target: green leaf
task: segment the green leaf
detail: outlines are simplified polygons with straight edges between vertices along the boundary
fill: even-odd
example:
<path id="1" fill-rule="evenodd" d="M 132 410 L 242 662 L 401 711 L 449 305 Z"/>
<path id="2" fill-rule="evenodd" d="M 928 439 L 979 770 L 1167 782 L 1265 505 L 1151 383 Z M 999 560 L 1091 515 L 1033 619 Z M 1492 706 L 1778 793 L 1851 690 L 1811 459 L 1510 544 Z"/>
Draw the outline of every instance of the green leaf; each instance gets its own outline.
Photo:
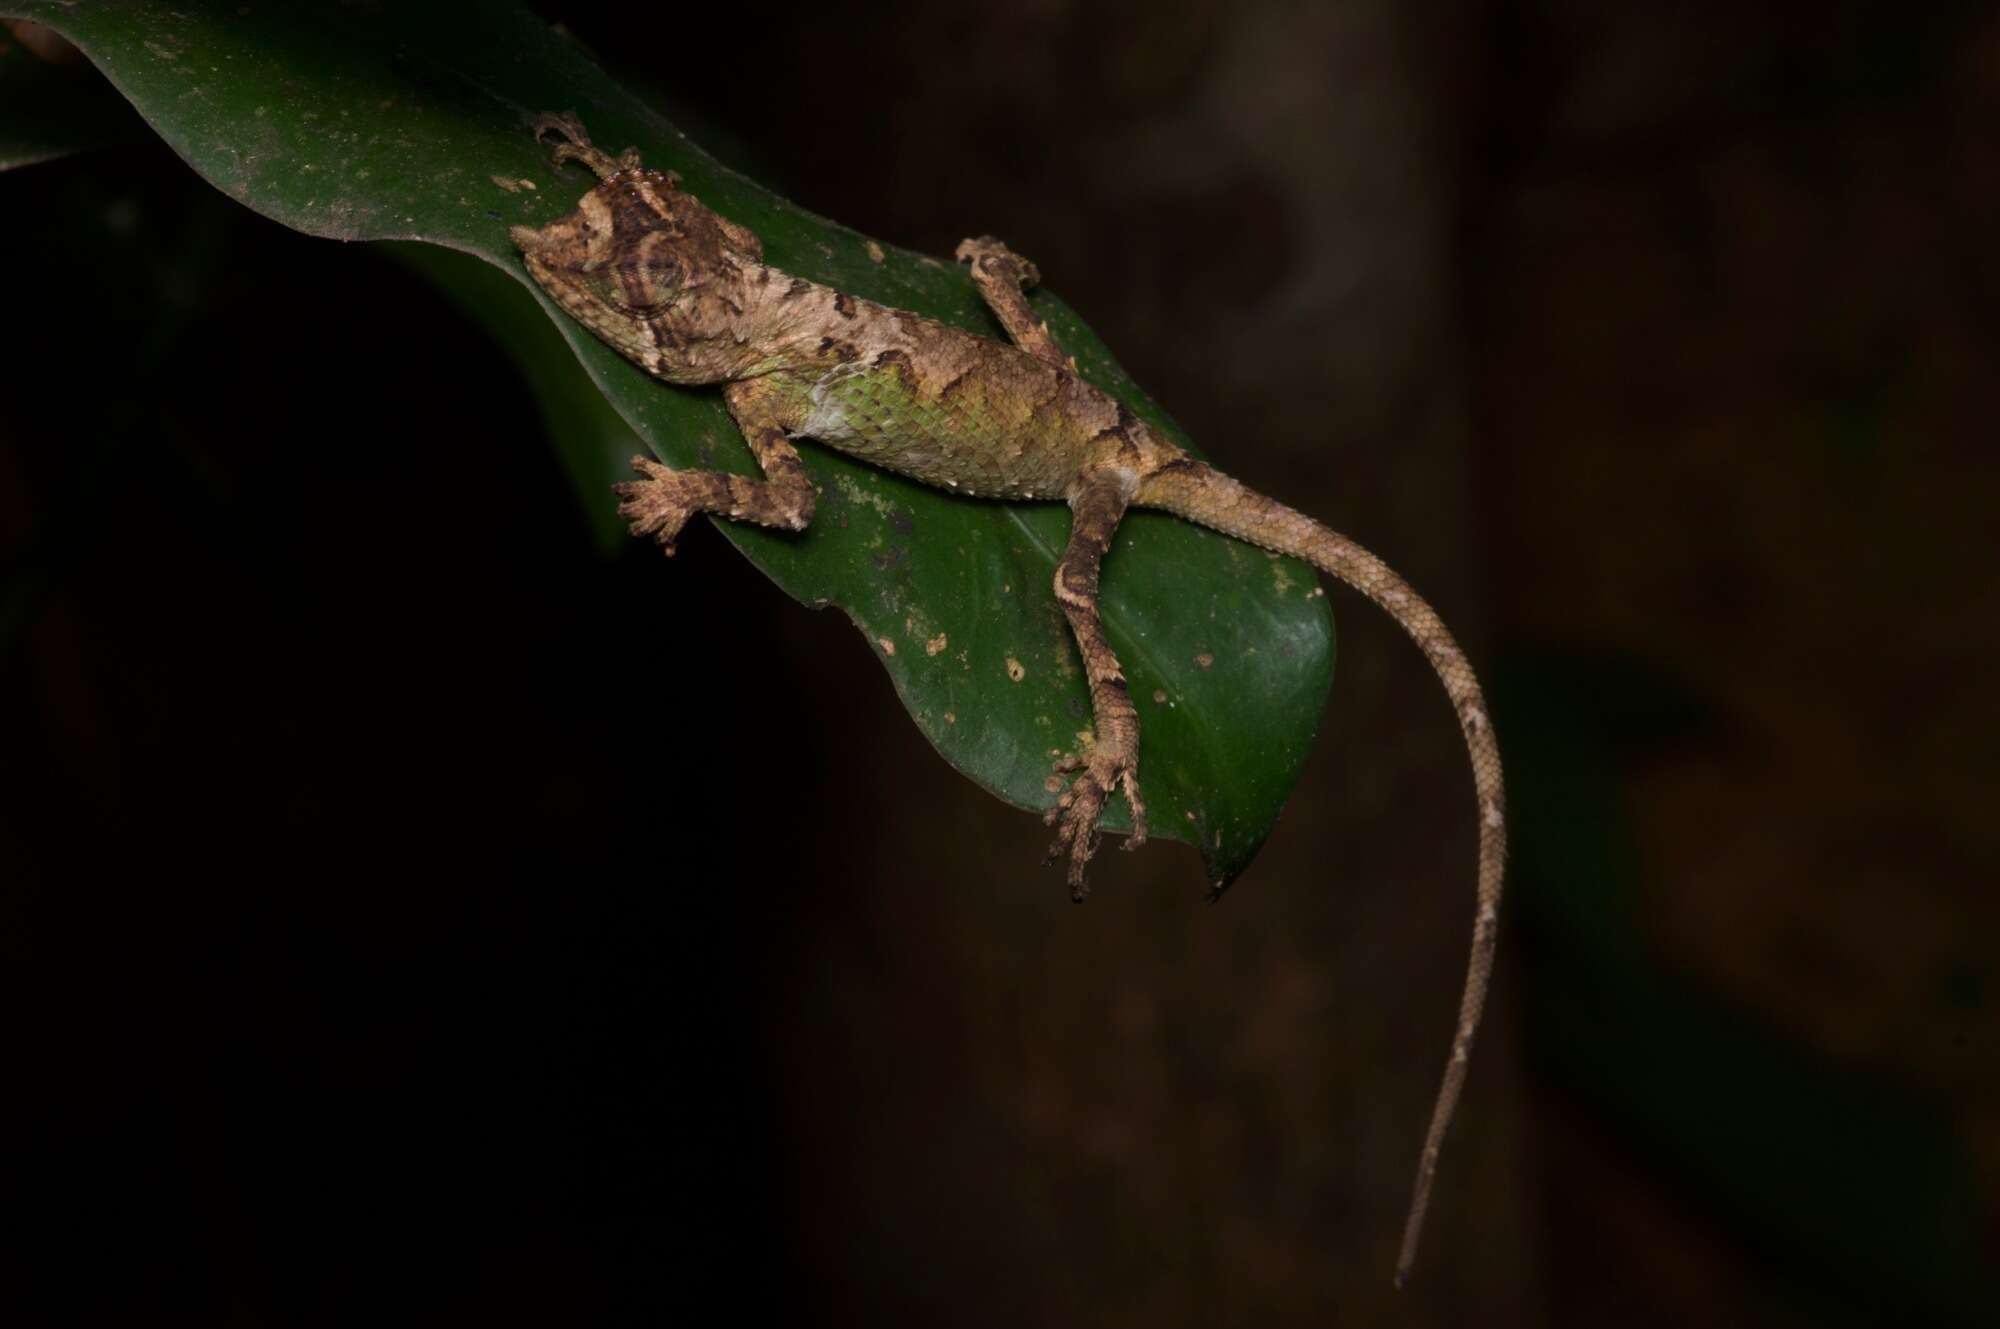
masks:
<path id="1" fill-rule="evenodd" d="M 255 210 L 301 231 L 341 240 L 415 240 L 485 261 L 512 283 L 447 254 L 417 261 L 486 322 L 524 365 L 583 491 L 596 496 L 630 446 L 597 399 L 665 461 L 755 473 L 749 454 L 715 392 L 675 389 L 649 379 L 555 309 L 526 276 L 507 237 L 511 224 L 541 225 L 569 210 L 592 182 L 578 166 L 556 171 L 526 126 L 539 111 L 576 110 L 603 147 L 638 146 L 649 164 L 678 171 L 691 193 L 757 232 L 776 267 L 994 336 L 996 329 L 958 265 L 885 247 L 801 210 L 718 164 L 592 63 L 575 44 L 514 5 L 271 7 L 183 0 L 88 6 L 0 0 L 0 11 L 42 20 L 77 44 L 164 139 L 212 184 Z M 813 528 L 797 537 L 722 522 L 725 535 L 801 603 L 839 606 L 859 627 L 923 732 L 954 766 L 1011 803 L 1046 807 L 1051 754 L 1074 746 L 1090 715 L 1079 662 L 1049 587 L 1069 522 L 1061 506 L 985 504 L 926 489 L 808 444 L 806 464 L 822 494 Z M 1311 570 L 1156 514 L 1138 514 L 1123 527 L 1105 571 L 1103 613 L 1142 712 L 1142 775 L 1156 833 L 1199 845 L 1216 885 L 1238 874 L 1267 836 L 1308 752 L 1332 673 L 1332 624 Z M 1185 443 L 1069 309 L 1042 293 L 1035 303 L 1086 376 Z M 558 355 L 544 313 L 574 355 Z M 727 634 L 710 634 L 710 649 L 726 657 Z M 661 577 L 700 575 L 681 563 Z"/>
<path id="2" fill-rule="evenodd" d="M 0 30 L 0 170 L 17 168 L 144 136 L 144 127 L 128 105 L 87 68 L 57 64 L 32 51 L 5 30 Z"/>

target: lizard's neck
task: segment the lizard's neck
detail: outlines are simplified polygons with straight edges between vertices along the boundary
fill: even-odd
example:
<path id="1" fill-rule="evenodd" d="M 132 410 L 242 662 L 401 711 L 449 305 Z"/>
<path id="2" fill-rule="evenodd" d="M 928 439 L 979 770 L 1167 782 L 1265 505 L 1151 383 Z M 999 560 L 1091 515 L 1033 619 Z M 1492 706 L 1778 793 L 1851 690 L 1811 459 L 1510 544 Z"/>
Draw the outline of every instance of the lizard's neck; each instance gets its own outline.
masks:
<path id="1" fill-rule="evenodd" d="M 772 268 L 762 268 L 750 274 L 744 285 L 750 298 L 741 323 L 749 332 L 748 345 L 764 351 L 758 373 L 779 370 L 826 372 L 848 364 L 877 362 L 886 351 L 913 355 L 921 343 L 935 336 L 940 326 L 906 311 L 896 310 Z"/>

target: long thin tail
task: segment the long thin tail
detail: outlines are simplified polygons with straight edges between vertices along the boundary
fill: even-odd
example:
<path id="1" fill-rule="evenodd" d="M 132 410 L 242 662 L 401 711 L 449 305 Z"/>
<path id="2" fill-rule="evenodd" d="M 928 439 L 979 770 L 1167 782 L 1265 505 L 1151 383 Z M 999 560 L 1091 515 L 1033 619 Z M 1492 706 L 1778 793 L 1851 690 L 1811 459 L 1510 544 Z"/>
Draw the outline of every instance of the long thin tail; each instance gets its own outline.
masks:
<path id="1" fill-rule="evenodd" d="M 1505 857 L 1505 806 L 1500 756 L 1481 690 L 1465 657 L 1434 610 L 1376 556 L 1311 519 L 1248 488 L 1208 466 L 1190 459 L 1171 464 L 1142 481 L 1136 505 L 1161 509 L 1264 548 L 1304 559 L 1363 593 L 1392 616 L 1422 650 L 1443 683 L 1459 719 L 1470 757 L 1480 816 L 1477 906 L 1466 980 L 1453 1043 L 1419 1163 L 1396 1274 L 1399 1288 L 1410 1273 L 1426 1213 L 1439 1154 L 1463 1087 L 1469 1053 L 1483 1010 L 1494 960 Z"/>

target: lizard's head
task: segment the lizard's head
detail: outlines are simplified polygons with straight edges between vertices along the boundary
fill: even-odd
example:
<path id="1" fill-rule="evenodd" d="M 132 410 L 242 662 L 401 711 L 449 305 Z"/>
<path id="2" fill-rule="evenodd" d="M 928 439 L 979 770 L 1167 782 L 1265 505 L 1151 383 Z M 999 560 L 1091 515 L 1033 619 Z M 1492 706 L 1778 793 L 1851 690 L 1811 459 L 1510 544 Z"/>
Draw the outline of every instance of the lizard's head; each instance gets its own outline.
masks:
<path id="1" fill-rule="evenodd" d="M 561 306 L 601 338 L 660 378 L 679 383 L 709 383 L 741 370 L 741 313 L 748 305 L 743 284 L 761 264 L 761 245 L 753 232 L 722 217 L 679 188 L 677 177 L 665 172 L 635 169 L 620 171 L 586 194 L 573 212 L 541 228 L 517 226 L 509 232 L 532 276 Z"/>

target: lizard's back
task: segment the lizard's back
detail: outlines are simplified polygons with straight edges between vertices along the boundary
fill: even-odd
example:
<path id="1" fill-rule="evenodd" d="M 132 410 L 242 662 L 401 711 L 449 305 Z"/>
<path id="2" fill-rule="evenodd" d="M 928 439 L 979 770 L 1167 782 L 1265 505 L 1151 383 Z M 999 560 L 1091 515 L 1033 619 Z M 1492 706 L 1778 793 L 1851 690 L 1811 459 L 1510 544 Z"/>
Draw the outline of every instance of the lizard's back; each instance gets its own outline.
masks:
<path id="1" fill-rule="evenodd" d="M 787 343 L 795 351 L 765 378 L 786 397 L 793 432 L 921 482 L 981 497 L 1062 499 L 1080 467 L 1102 456 L 1107 435 L 1151 433 L 1110 396 L 1070 371 L 998 341 L 806 282 L 788 286 Z"/>

